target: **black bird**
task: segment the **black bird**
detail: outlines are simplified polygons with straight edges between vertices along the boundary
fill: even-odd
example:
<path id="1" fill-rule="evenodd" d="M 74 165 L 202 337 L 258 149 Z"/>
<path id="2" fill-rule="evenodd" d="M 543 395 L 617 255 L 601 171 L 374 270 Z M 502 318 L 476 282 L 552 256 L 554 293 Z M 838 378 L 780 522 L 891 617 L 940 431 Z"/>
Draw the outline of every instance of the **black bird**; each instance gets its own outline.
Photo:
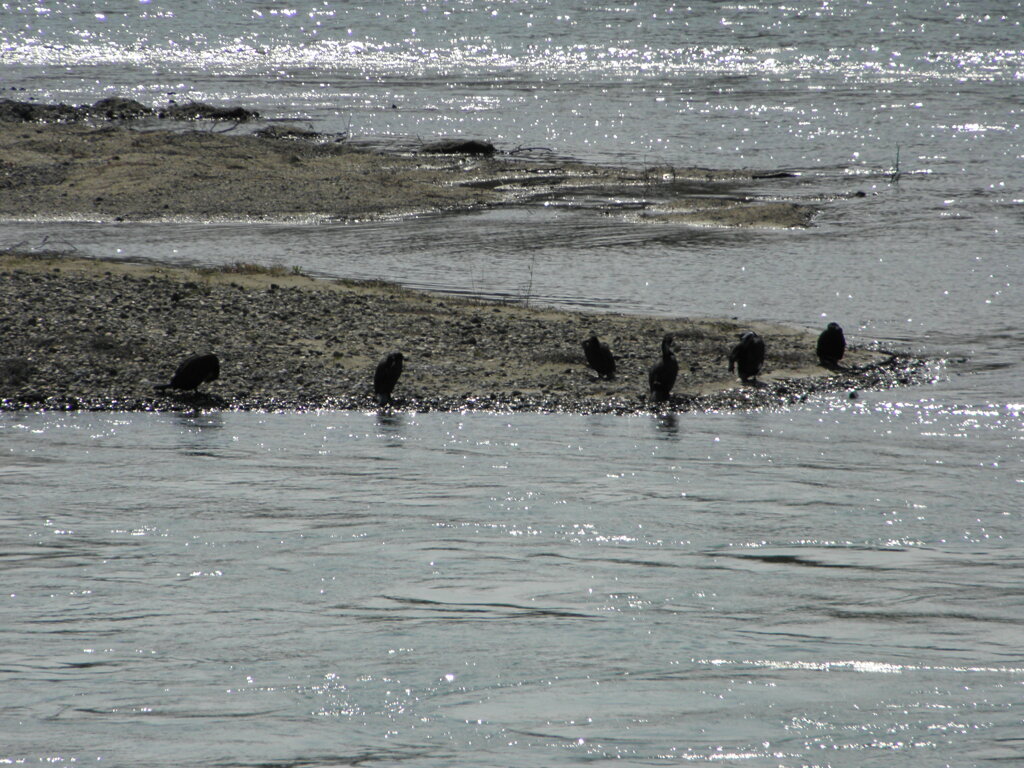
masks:
<path id="1" fill-rule="evenodd" d="M 765 357 L 765 343 L 759 335 L 750 330 L 740 335 L 740 342 L 730 352 L 728 369 L 730 373 L 737 369 L 741 380 L 745 383 L 755 380 L 763 365 Z"/>
<path id="2" fill-rule="evenodd" d="M 829 368 L 835 368 L 843 357 L 846 349 L 846 342 L 843 330 L 837 323 L 831 322 L 819 336 L 817 341 L 816 350 L 817 355 L 822 365 Z"/>
<path id="3" fill-rule="evenodd" d="M 374 389 L 379 405 L 384 406 L 390 402 L 392 392 L 402 372 L 404 358 L 401 352 L 391 352 L 380 361 L 376 368 L 374 376 Z"/>
<path id="4" fill-rule="evenodd" d="M 592 333 L 582 344 L 588 366 L 595 370 L 600 378 L 610 379 L 614 377 L 616 366 L 615 360 L 607 343 L 601 343 L 596 335 Z"/>
<path id="5" fill-rule="evenodd" d="M 196 389 L 200 384 L 218 379 L 220 370 L 219 360 L 216 354 L 193 355 L 180 364 L 169 383 L 154 386 L 156 390 L 175 389 L 186 391 Z"/>
<path id="6" fill-rule="evenodd" d="M 649 370 L 649 383 L 651 399 L 655 402 L 667 400 L 674 385 L 678 374 L 678 363 L 672 350 L 673 335 L 667 333 L 661 342 L 662 359 Z"/>

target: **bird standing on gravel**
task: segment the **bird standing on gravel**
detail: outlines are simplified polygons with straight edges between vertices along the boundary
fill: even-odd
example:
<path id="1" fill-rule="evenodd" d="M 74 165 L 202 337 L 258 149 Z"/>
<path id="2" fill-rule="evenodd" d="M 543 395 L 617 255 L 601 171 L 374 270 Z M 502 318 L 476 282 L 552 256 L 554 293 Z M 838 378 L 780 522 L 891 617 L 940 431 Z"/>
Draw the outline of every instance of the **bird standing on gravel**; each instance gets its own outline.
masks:
<path id="1" fill-rule="evenodd" d="M 748 331 L 740 335 L 740 341 L 732 350 L 729 355 L 729 365 L 728 369 L 730 373 L 737 369 L 742 382 L 747 383 L 755 380 L 763 365 L 765 357 L 765 343 L 759 335 L 752 331 Z"/>
<path id="2" fill-rule="evenodd" d="M 845 336 L 842 327 L 831 321 L 818 338 L 816 348 L 816 353 L 822 365 L 829 368 L 836 368 L 845 354 L 846 344 Z"/>
<path id="3" fill-rule="evenodd" d="M 596 334 L 592 333 L 589 338 L 585 339 L 582 344 L 588 366 L 596 371 L 599 378 L 605 378 L 610 379 L 614 377 L 616 366 L 615 360 L 607 343 L 600 342 Z"/>
<path id="4" fill-rule="evenodd" d="M 392 392 L 402 372 L 404 359 L 402 352 L 391 352 L 380 361 L 376 368 L 374 376 L 374 391 L 379 405 L 384 406 L 390 402 Z"/>
<path id="5" fill-rule="evenodd" d="M 662 359 L 649 370 L 649 382 L 650 394 L 652 401 L 657 402 L 667 400 L 675 383 L 678 373 L 678 364 L 671 346 L 674 337 L 670 334 L 666 334 L 661 342 Z"/>
<path id="6" fill-rule="evenodd" d="M 197 389 L 200 384 L 218 379 L 220 371 L 219 359 L 215 353 L 190 356 L 179 365 L 169 383 L 154 386 L 156 390 L 174 389 L 186 391 Z"/>

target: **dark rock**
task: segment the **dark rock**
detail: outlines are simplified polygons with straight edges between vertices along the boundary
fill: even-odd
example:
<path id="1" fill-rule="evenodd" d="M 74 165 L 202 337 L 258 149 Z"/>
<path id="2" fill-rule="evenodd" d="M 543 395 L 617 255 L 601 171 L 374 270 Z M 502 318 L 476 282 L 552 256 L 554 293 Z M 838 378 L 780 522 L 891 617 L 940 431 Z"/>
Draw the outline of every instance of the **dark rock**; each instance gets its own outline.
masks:
<path id="1" fill-rule="evenodd" d="M 96 101 L 91 108 L 95 116 L 113 120 L 127 120 L 141 118 L 152 114 L 153 110 L 132 99 L 116 97 L 112 97 Z"/>
<path id="2" fill-rule="evenodd" d="M 79 113 L 75 107 L 63 104 L 51 105 L 36 104 L 6 99 L 2 99 L 0 103 L 0 120 L 14 122 L 67 122 L 80 119 Z"/>
<path id="3" fill-rule="evenodd" d="M 762 180 L 766 180 L 788 178 L 792 178 L 796 176 L 796 174 L 792 172 L 782 171 L 774 171 L 770 172 L 756 172 L 751 175 L 751 179 Z"/>
<path id="4" fill-rule="evenodd" d="M 0 101 L 0 120 L 19 122 L 76 122 L 87 119 L 130 120 L 152 115 L 153 110 L 134 100 L 118 97 L 111 97 L 97 101 L 91 105 L 74 106 L 63 104 L 37 104 L 6 99 Z"/>
<path id="5" fill-rule="evenodd" d="M 494 145 L 486 141 L 470 139 L 453 139 L 451 140 L 443 140 L 424 145 L 420 151 L 431 154 L 462 154 L 492 157 L 496 152 Z"/>
<path id="6" fill-rule="evenodd" d="M 240 107 L 218 107 L 199 102 L 188 102 L 184 104 L 170 103 L 158 113 L 159 117 L 176 120 L 197 120 L 201 119 L 246 122 L 259 118 L 259 113 Z"/>

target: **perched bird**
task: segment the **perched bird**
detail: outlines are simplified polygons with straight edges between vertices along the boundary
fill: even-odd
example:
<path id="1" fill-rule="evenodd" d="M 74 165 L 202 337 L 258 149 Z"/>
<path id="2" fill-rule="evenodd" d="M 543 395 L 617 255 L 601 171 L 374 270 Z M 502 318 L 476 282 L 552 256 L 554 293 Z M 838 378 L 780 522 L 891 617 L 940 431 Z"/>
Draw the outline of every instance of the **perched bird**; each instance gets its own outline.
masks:
<path id="1" fill-rule="evenodd" d="M 401 352 L 391 352 L 380 361 L 376 368 L 374 376 L 374 389 L 379 405 L 384 406 L 390 402 L 392 392 L 402 372 L 404 358 Z"/>
<path id="2" fill-rule="evenodd" d="M 732 350 L 729 355 L 729 365 L 728 369 L 730 373 L 737 369 L 741 380 L 745 383 L 755 380 L 763 365 L 765 357 L 765 343 L 759 335 L 750 330 L 740 335 L 740 342 Z"/>
<path id="3" fill-rule="evenodd" d="M 187 391 L 196 389 L 200 384 L 218 379 L 220 370 L 219 358 L 214 354 L 193 355 L 180 364 L 169 383 L 154 386 L 157 390 L 174 389 Z"/>
<path id="4" fill-rule="evenodd" d="M 600 378 L 612 379 L 616 369 L 615 360 L 607 343 L 601 343 L 596 335 L 592 333 L 582 344 L 588 366 L 595 370 Z"/>
<path id="5" fill-rule="evenodd" d="M 649 370 L 649 383 L 651 399 L 655 402 L 667 400 L 674 385 L 678 374 L 678 364 L 671 346 L 674 337 L 670 334 L 666 334 L 661 342 L 662 359 Z"/>
<path id="6" fill-rule="evenodd" d="M 845 336 L 841 327 L 836 322 L 830 322 L 826 328 L 818 337 L 816 348 L 816 354 L 823 366 L 831 368 L 837 367 L 839 362 L 845 354 L 846 344 Z"/>

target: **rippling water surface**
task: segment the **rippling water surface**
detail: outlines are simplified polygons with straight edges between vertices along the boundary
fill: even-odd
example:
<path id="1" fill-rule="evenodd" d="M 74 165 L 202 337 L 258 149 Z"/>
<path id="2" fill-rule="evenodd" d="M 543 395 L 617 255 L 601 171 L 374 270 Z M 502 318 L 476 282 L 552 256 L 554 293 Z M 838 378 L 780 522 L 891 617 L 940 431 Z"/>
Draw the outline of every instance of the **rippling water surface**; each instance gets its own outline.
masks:
<path id="1" fill-rule="evenodd" d="M 2 545 L 5 582 L 2 662 L 7 758 L 151 765 L 348 764 L 352 762 L 537 765 L 617 756 L 645 764 L 665 759 L 757 765 L 963 765 L 1015 755 L 1021 746 L 1016 707 L 1024 680 L 1019 644 L 1021 625 L 1020 407 L 972 406 L 902 393 L 820 401 L 796 412 L 644 418 L 332 413 L 246 415 L 7 415 L 0 424 L 7 506 Z M 970 475 L 972 483 L 951 489 L 949 477 Z"/>
<path id="2" fill-rule="evenodd" d="M 369 224 L 0 222 L 0 246 L 73 247 L 83 254 L 187 263 L 274 262 L 329 276 L 382 277 L 433 289 L 592 309 L 843 324 L 856 342 L 899 346 L 938 358 L 936 383 L 900 391 L 820 398 L 789 411 L 648 418 L 465 414 L 5 414 L 0 417 L 0 641 L 0 762 L 134 766 L 551 765 L 621 758 L 625 763 L 773 766 L 973 766 L 1020 761 L 1022 578 L 1022 286 L 1021 3 L 766 3 L 396 2 L 37 2 L 0 4 L 0 81 L 15 97 L 81 103 L 117 93 L 148 103 L 192 99 L 256 107 L 267 117 L 377 140 L 461 134 L 602 162 L 789 169 L 800 175 L 732 191 L 822 206 L 812 228 L 795 232 L 645 225 L 604 213 L 583 196 L 502 211 Z"/>
<path id="3" fill-rule="evenodd" d="M 399 0 L 366 3 L 301 2 L 255 5 L 241 0 L 108 2 L 38 0 L 4 4 L 3 59 L 15 65 L 9 81 L 56 99 L 76 100 L 115 93 L 153 100 L 196 98 L 212 101 L 239 99 L 272 115 L 304 119 L 369 136 L 466 132 L 604 158 L 636 159 L 643 154 L 679 164 L 766 165 L 843 160 L 869 165 L 890 164 L 897 142 L 915 142 L 938 133 L 966 145 L 979 135 L 1011 131 L 1021 111 L 1009 92 L 1021 73 L 1021 3 L 924 2 L 912 0 L 857 5 L 814 2 L 599 3 L 507 0 L 415 3 Z"/>

